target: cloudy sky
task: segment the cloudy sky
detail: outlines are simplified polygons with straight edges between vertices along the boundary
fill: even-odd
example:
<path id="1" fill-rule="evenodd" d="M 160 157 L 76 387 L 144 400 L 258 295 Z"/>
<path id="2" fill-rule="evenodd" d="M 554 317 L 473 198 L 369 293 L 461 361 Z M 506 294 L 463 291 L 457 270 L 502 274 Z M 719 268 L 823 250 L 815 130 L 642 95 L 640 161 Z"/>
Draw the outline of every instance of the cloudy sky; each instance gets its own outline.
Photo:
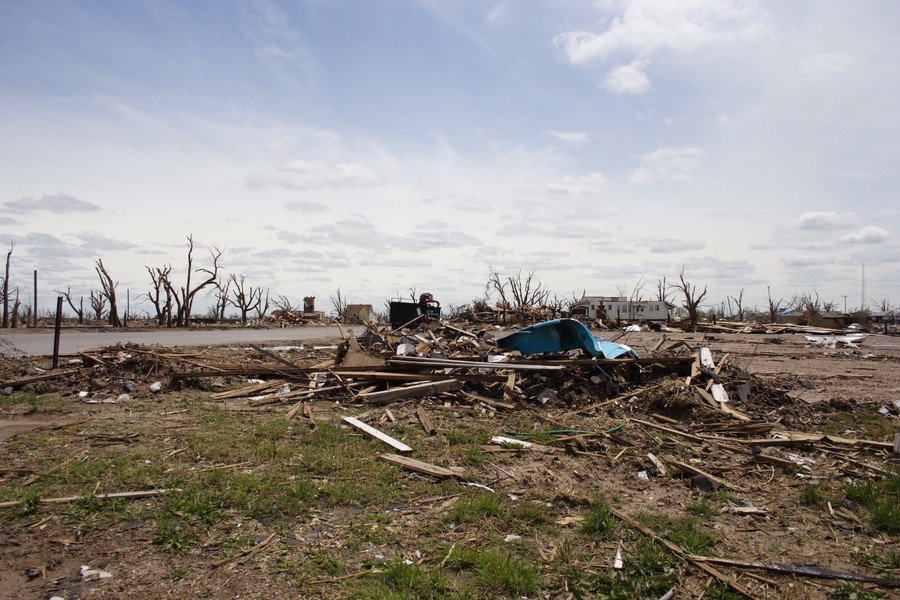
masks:
<path id="1" fill-rule="evenodd" d="M 223 249 L 222 268 L 298 301 L 315 294 L 320 309 L 338 286 L 350 301 L 380 305 L 392 295 L 429 291 L 444 304 L 460 304 L 482 295 L 490 265 L 503 274 L 533 271 L 554 293 L 612 295 L 645 281 L 644 296 L 654 295 L 657 279 L 684 271 L 688 280 L 708 286 L 711 302 L 744 290 L 744 305 L 764 305 L 767 284 L 777 298 L 812 290 L 851 309 L 861 304 L 861 274 L 865 263 L 867 298 L 900 303 L 898 180 L 900 176 L 900 4 L 885 1 L 672 0 L 383 0 L 150 0 L 0 1 L 0 247 L 14 246 L 11 281 L 30 299 L 32 270 L 38 269 L 45 308 L 54 301 L 50 290 L 71 288 L 75 296 L 100 287 L 92 266 L 99 257 L 132 298 L 150 288 L 146 267 L 169 264 L 183 277 L 188 234 L 196 241 L 195 263 L 206 267 L 212 245 Z"/>

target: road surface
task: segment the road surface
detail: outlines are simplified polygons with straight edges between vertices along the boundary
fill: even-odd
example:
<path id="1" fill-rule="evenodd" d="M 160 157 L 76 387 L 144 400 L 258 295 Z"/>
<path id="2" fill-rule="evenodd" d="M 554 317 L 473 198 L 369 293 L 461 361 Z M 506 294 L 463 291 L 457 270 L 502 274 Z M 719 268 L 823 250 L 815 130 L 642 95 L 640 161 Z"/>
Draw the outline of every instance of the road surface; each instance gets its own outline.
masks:
<path id="1" fill-rule="evenodd" d="M 156 344 L 166 347 L 261 343 L 265 342 L 308 343 L 312 341 L 328 343 L 335 343 L 340 340 L 340 332 L 336 326 L 274 329 L 255 329 L 191 330 L 173 329 L 146 331 L 123 329 L 92 332 L 63 329 L 60 338 L 60 354 L 71 354 L 111 346 L 121 342 L 147 345 Z M 52 355 L 54 342 L 53 331 L 24 330 L 20 332 L 0 331 L 0 355 Z M 360 327 L 354 332 L 361 335 Z"/>

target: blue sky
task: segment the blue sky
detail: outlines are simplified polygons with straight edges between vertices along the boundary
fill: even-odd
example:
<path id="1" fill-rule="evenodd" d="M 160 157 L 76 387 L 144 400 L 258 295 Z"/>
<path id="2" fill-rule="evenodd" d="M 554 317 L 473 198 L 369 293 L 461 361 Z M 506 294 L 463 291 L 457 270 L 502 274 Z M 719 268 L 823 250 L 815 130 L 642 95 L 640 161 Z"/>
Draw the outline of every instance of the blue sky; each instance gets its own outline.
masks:
<path id="1" fill-rule="evenodd" d="M 554 293 L 611 295 L 645 281 L 644 296 L 652 296 L 657 279 L 684 271 L 689 280 L 708 286 L 711 303 L 744 290 L 745 305 L 764 305 L 767 284 L 777 298 L 815 290 L 824 298 L 852 308 L 861 304 L 861 266 L 865 262 L 867 297 L 900 303 L 898 184 L 900 151 L 900 47 L 893 38 L 900 21 L 896 2 L 704 0 L 508 1 L 111 1 L 0 1 L 0 245 L 15 244 L 11 280 L 29 291 L 32 269 L 38 269 L 45 307 L 51 305 L 51 290 L 71 287 L 75 296 L 100 287 L 92 264 L 99 257 L 133 298 L 150 288 L 145 267 L 169 264 L 183 277 L 187 234 L 193 234 L 200 264 L 211 246 L 223 248 L 222 268 L 292 299 L 315 294 L 321 308 L 338 286 L 352 302 L 376 303 L 413 288 L 458 305 L 481 295 L 490 265 L 504 274 L 533 271 Z"/>

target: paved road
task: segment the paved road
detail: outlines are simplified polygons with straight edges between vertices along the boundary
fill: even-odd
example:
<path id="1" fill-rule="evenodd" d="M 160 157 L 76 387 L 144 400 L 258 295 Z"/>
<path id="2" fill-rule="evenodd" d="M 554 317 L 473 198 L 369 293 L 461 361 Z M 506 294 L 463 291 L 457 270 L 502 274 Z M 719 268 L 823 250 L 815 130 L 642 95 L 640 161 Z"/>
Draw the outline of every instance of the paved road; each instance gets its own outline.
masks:
<path id="1" fill-rule="evenodd" d="M 66 329 L 61 332 L 60 343 L 60 354 L 70 354 L 128 342 L 148 345 L 157 344 L 167 347 L 186 346 L 202 346 L 264 342 L 307 343 L 311 341 L 337 342 L 341 337 L 337 327 L 311 327 L 276 329 L 183 330 L 172 329 L 168 330 L 146 331 L 122 329 L 97 332 L 88 332 Z M 17 334 L 7 330 L 0 332 L 0 354 L 53 355 L 53 332 L 28 330 Z M 357 328 L 356 334 L 363 333 Z"/>

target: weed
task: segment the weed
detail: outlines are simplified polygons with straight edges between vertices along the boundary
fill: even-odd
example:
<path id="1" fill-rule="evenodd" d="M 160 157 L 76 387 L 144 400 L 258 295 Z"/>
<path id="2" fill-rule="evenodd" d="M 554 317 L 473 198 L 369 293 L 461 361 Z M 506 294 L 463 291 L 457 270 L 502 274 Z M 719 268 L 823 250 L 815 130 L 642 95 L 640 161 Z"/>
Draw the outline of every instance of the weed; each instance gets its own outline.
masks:
<path id="1" fill-rule="evenodd" d="M 385 565 L 382 577 L 389 588 L 394 592 L 412 598 L 426 598 L 432 596 L 446 588 L 446 577 L 439 571 L 423 572 L 417 564 L 409 564 L 402 560 L 395 560 Z"/>
<path id="2" fill-rule="evenodd" d="M 874 506 L 879 494 L 878 484 L 871 480 L 859 480 L 850 482 L 844 486 L 844 491 L 848 499 L 852 501 L 863 505 L 869 508 Z"/>
<path id="3" fill-rule="evenodd" d="M 36 514 L 40 505 L 41 495 L 39 490 L 35 488 L 24 488 L 21 493 L 20 499 L 21 503 L 14 512 L 15 516 L 20 517 L 27 517 Z"/>
<path id="4" fill-rule="evenodd" d="M 612 511 L 608 503 L 602 496 L 598 494 L 593 498 L 590 511 L 586 514 L 583 530 L 587 534 L 603 538 L 607 537 L 609 533 L 615 530 L 618 525 L 618 521 Z"/>
<path id="5" fill-rule="evenodd" d="M 836 587 L 828 596 L 830 600 L 878 600 L 884 597 L 880 594 L 862 589 L 856 584 L 842 581 Z"/>
<path id="6" fill-rule="evenodd" d="M 700 530 L 700 520 L 694 516 L 685 516 L 672 519 L 664 515 L 641 513 L 635 518 L 642 523 L 653 530 L 661 536 L 677 544 L 689 553 L 698 554 L 704 554 L 713 547 L 716 542 L 716 537 Z"/>
<path id="7" fill-rule="evenodd" d="M 740 600 L 745 597 L 733 591 L 726 585 L 724 583 L 716 582 L 707 588 L 703 597 L 710 600 Z"/>
<path id="8" fill-rule="evenodd" d="M 494 597 L 499 593 L 522 595 L 533 594 L 538 588 L 538 581 L 536 573 L 522 561 L 496 551 L 484 551 L 476 549 L 466 549 L 453 555 L 450 560 L 460 569 L 472 568 L 475 572 L 476 582 L 491 592 Z"/>
<path id="9" fill-rule="evenodd" d="M 23 414 L 31 414 L 39 411 L 42 407 L 42 401 L 41 396 L 31 393 L 21 393 L 7 396 L 0 395 L 0 410 L 11 408 L 16 408 L 16 412 Z"/>
<path id="10" fill-rule="evenodd" d="M 659 597 L 673 587 L 677 580 L 680 563 L 679 559 L 655 542 L 642 537 L 630 550 L 625 557 L 624 568 L 620 570 L 609 569 L 602 571 L 588 583 L 597 593 L 597 597 L 612 600 L 629 600 L 634 598 Z"/>
<path id="11" fill-rule="evenodd" d="M 821 486 L 818 484 L 806 484 L 801 492 L 799 499 L 799 504 L 803 506 L 819 508 L 825 506 L 829 500 L 829 498 L 822 490 Z"/>
<path id="12" fill-rule="evenodd" d="M 693 515 L 703 518 L 708 519 L 716 515 L 717 513 L 716 509 L 704 498 L 702 501 L 695 502 L 688 506 L 687 511 Z"/>
<path id="13" fill-rule="evenodd" d="M 456 523 L 475 523 L 483 520 L 487 518 L 496 517 L 501 514 L 501 501 L 499 496 L 495 494 L 485 493 L 479 493 L 472 497 L 463 498 L 453 506 L 446 518 L 449 522 Z"/>
<path id="14" fill-rule="evenodd" d="M 522 502 L 513 505 L 508 511 L 508 516 L 512 519 L 533 526 L 549 523 L 552 519 L 551 509 L 553 508 L 542 502 Z"/>
<path id="15" fill-rule="evenodd" d="M 869 510 L 872 523 L 875 527 L 889 533 L 900 533 L 900 473 L 895 471 L 886 478 L 878 482 L 871 480 L 859 480 L 848 483 L 843 487 L 847 498 L 864 506 Z"/>
<path id="16" fill-rule="evenodd" d="M 180 567 L 173 567 L 170 571 L 168 576 L 171 580 L 176 581 L 180 580 L 184 578 L 188 572 L 186 568 Z"/>
<path id="17" fill-rule="evenodd" d="M 900 550 L 896 549 L 888 549 L 884 555 L 876 553 L 868 556 L 866 561 L 872 566 L 883 569 L 900 569 Z"/>

